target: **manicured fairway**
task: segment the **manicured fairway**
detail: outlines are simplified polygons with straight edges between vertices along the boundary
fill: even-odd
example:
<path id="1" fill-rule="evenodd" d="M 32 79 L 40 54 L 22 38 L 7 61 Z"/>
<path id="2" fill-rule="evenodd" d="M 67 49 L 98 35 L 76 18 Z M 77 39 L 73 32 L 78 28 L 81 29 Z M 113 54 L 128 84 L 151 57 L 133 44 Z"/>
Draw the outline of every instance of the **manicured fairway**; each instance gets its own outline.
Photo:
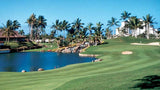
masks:
<path id="1" fill-rule="evenodd" d="M 139 82 L 134 80 L 138 79 L 142 79 L 144 76 L 155 75 L 160 75 L 160 46 L 138 46 L 130 45 L 131 40 L 130 40 L 122 38 L 121 39 L 109 40 L 105 41 L 104 45 L 95 46 L 88 48 L 85 53 L 84 51 L 83 53 L 88 54 L 99 54 L 98 58 L 100 58 L 104 60 L 101 62 L 95 62 L 79 64 L 70 65 L 65 67 L 53 70 L 44 71 L 40 72 L 29 72 L 25 73 L 7 72 L 0 72 L 0 90 L 54 90 L 52 89 L 59 90 L 112 90 L 117 90 L 140 89 L 138 88 L 132 88 L 132 87 Z M 128 50 L 133 51 L 133 55 L 122 55 L 120 52 Z M 143 41 L 146 42 L 151 42 L 152 40 L 148 41 Z M 134 43 L 137 40 L 133 40 Z"/>

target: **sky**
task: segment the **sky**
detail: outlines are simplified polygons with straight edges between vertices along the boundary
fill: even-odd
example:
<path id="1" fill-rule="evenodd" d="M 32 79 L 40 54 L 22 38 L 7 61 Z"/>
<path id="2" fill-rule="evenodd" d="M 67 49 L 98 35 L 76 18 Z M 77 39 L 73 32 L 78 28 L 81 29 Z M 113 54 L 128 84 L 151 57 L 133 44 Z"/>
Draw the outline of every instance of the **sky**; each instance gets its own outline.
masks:
<path id="1" fill-rule="evenodd" d="M 86 25 L 91 22 L 95 25 L 96 23 L 101 22 L 104 24 L 104 28 L 106 28 L 107 22 L 109 20 L 113 17 L 120 19 L 121 13 L 124 11 L 130 12 L 132 16 L 137 16 L 138 18 L 142 18 L 142 16 L 146 16 L 147 14 L 151 14 L 155 19 L 156 17 L 155 21 L 159 24 L 154 24 L 155 28 L 160 28 L 160 8 L 159 3 L 160 5 L 160 0 L 0 0 L 0 26 L 2 26 L 2 24 L 5 24 L 7 20 L 17 20 L 19 21 L 21 25 L 21 29 L 22 29 L 27 33 L 29 32 L 28 25 L 29 24 L 25 23 L 29 17 L 32 13 L 36 14 L 36 16 L 43 15 L 47 20 L 47 26 L 46 31 L 48 34 L 51 30 L 51 26 L 56 20 L 56 19 L 69 21 L 71 23 L 75 21 L 78 18 L 82 19 L 82 22 Z"/>

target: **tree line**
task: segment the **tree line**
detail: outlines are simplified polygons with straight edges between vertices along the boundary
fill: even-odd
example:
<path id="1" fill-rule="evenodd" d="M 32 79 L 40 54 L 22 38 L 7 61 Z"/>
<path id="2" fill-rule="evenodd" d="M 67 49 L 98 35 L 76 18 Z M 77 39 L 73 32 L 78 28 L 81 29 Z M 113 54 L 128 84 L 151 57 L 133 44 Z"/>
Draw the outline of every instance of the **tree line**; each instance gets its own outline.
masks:
<path id="1" fill-rule="evenodd" d="M 26 23 L 28 24 L 29 28 L 29 34 L 28 36 L 30 40 L 36 40 L 41 38 L 41 39 L 45 40 L 45 38 L 49 38 L 51 39 L 55 38 L 56 39 L 58 44 L 60 44 L 62 41 L 62 45 L 63 47 L 65 43 L 70 42 L 74 43 L 88 41 L 92 44 L 94 44 L 96 45 L 102 42 L 102 38 L 105 38 L 110 39 L 115 36 L 115 26 L 119 26 L 120 21 L 124 21 L 126 23 L 125 26 L 124 30 L 122 30 L 123 33 L 127 33 L 127 30 L 131 29 L 132 31 L 132 36 L 138 37 L 134 31 L 138 29 L 139 28 L 146 27 L 146 38 L 149 39 L 149 31 L 150 25 L 152 25 L 156 23 L 155 20 L 155 18 L 149 14 L 148 14 L 145 16 L 143 16 L 143 20 L 140 19 L 136 16 L 131 16 L 131 13 L 124 11 L 125 12 L 121 13 L 121 18 L 119 19 L 117 19 L 113 17 L 111 17 L 111 20 L 108 20 L 107 25 L 102 24 L 104 23 L 98 22 L 94 27 L 93 23 L 89 23 L 85 26 L 83 25 L 85 25 L 80 18 L 77 18 L 74 22 L 70 23 L 68 21 L 64 20 L 61 21 L 57 19 L 52 25 L 50 28 L 52 29 L 52 30 L 49 35 L 45 33 L 45 29 L 47 25 L 47 19 L 45 19 L 45 17 L 41 15 L 37 18 L 35 14 L 33 14 L 27 19 Z M 8 41 L 9 37 L 10 36 L 14 34 L 12 31 L 15 30 L 17 30 L 20 26 L 19 22 L 16 20 L 13 21 L 9 20 L 5 23 L 7 24 L 0 28 L 6 32 L 2 35 L 5 35 Z M 23 35 L 24 35 L 24 31 L 23 30 L 19 30 L 19 33 Z M 62 36 L 57 32 L 63 32 L 63 36 Z M 104 30 L 103 26 L 107 26 L 106 30 L 105 28 Z M 67 37 L 65 37 L 66 33 L 67 31 Z M 15 27 L 16 25 L 16 28 L 12 28 Z M 112 33 L 114 34 L 111 34 Z"/>

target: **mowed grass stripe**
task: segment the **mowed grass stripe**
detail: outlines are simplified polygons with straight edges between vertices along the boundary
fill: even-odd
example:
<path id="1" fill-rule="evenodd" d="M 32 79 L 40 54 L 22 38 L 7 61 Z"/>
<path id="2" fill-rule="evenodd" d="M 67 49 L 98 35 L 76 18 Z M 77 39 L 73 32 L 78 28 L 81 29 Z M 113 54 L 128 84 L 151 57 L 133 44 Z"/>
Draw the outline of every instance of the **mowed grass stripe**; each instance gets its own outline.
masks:
<path id="1" fill-rule="evenodd" d="M 126 70 L 122 72 L 122 71 L 117 72 L 117 73 L 125 73 L 126 72 L 138 71 L 138 70 L 141 70 L 141 69 L 144 70 L 145 69 L 146 70 L 145 68 L 152 67 L 155 65 L 155 66 L 160 64 L 160 61 L 157 62 L 154 62 L 154 63 L 148 63 L 148 65 L 145 64 L 141 67 L 140 65 L 138 65 L 139 67 L 136 66 L 131 68 L 128 68 L 129 70 Z M 105 75 L 106 77 L 110 77 L 106 75 L 108 75 L 111 74 L 112 75 L 112 74 L 116 74 L 116 72 L 113 72 L 113 73 L 103 73 L 103 74 L 100 73 L 100 74 L 96 74 L 98 77 L 101 77 L 101 75 Z M 126 82 L 122 82 L 116 86 L 122 86 L 120 84 L 123 83 L 123 84 L 128 84 Z M 120 90 L 124 90 L 124 86 L 123 89 L 119 89 L 119 87 L 116 90 L 118 89 Z M 91 77 L 95 75 L 90 75 L 88 77 Z M 125 77 L 128 78 L 128 80 L 131 80 L 128 77 Z M 87 89 L 87 90 L 92 90 L 92 89 Z M 61 89 L 57 89 L 57 90 L 61 90 Z M 128 87 L 125 88 L 129 89 Z M 141 72 L 136 73 L 137 74 Z M 107 81 L 109 82 L 107 78 Z M 96 82 L 96 81 L 93 81 L 93 82 Z M 102 90 L 105 89 L 103 88 Z M 155 73 L 153 73 L 151 75 Z M 86 76 L 85 78 L 87 78 Z M 102 80 L 101 82 L 103 82 Z M 134 88 L 133 90 L 135 90 Z M 68 90 L 68 89 L 65 89 Z M 149 71 L 149 72 L 151 72 Z M 120 75 L 118 74 L 120 76 Z M 133 78 L 131 77 L 131 78 Z M 73 82 L 71 81 L 71 82 Z M 73 90 L 71 89 L 71 90 Z M 113 89 L 113 90 L 115 90 Z M 140 68 L 139 67 L 140 67 Z M 143 68 L 144 68 L 144 69 Z M 127 73 L 128 74 L 128 73 Z M 138 79 L 138 78 L 137 78 Z M 132 83 L 133 83 L 133 82 Z M 73 84 L 73 83 L 72 83 Z M 107 85 L 107 84 L 106 84 Z M 94 85 L 93 85 L 94 86 Z M 66 87 L 65 88 L 66 88 Z M 108 87 L 109 88 L 109 87 Z M 75 89 L 75 88 L 74 88 Z M 131 88 L 130 88 L 131 89 Z M 94 89 L 93 89 L 94 90 Z M 96 89 L 95 89 L 96 90 Z M 138 90 L 139 90 L 139 89 Z"/>
<path id="2" fill-rule="evenodd" d="M 116 64 L 114 66 L 112 64 L 111 67 L 108 67 L 107 68 L 105 66 L 107 66 L 106 64 L 105 66 L 100 65 L 102 66 L 102 68 L 98 68 L 96 69 L 96 72 L 100 73 L 101 71 L 106 71 L 107 70 L 107 71 L 114 71 L 114 70 L 117 70 L 117 68 L 122 70 L 122 68 L 124 68 L 130 66 L 129 69 L 131 66 L 134 65 L 134 64 L 137 65 L 137 64 L 141 64 L 141 63 L 146 64 L 145 62 L 148 62 L 147 60 L 139 60 L 139 61 L 134 61 L 134 60 L 128 62 L 124 62 L 124 59 L 123 62 L 121 63 L 118 62 L 119 65 Z M 38 79 L 37 77 L 36 80 L 44 80 L 41 78 Z M 33 82 L 34 80 L 29 81 L 29 79 L 27 79 L 28 81 L 25 82 L 31 82 L 32 81 Z M 91 73 L 92 71 L 88 71 L 87 73 Z M 50 77 L 50 76 L 46 76 L 46 77 Z M 136 62 L 137 64 L 135 64 Z M 116 66 L 116 67 L 113 67 Z M 104 69 L 101 69 L 104 68 Z M 95 71 L 94 71 L 95 74 Z M 3 83 L 5 83 L 3 82 Z M 150 62 L 149 62 L 150 63 Z M 123 64 L 122 63 L 123 63 Z M 137 67 L 137 66 L 136 66 Z M 74 72 L 75 73 L 75 72 Z M 85 73 L 84 73 L 85 74 Z M 21 79 L 22 80 L 22 79 Z M 24 80 L 23 80 L 24 81 Z M 12 83 L 12 82 L 11 83 Z"/>
<path id="3" fill-rule="evenodd" d="M 31 81 L 35 80 L 33 79 L 34 77 L 36 81 L 37 80 L 42 80 L 46 78 L 41 79 L 43 78 L 40 78 L 46 76 L 44 77 L 48 77 L 50 80 L 50 78 L 53 79 L 54 79 L 55 74 L 58 73 L 58 74 L 62 75 L 61 71 L 60 73 L 56 72 L 54 75 L 53 73 L 49 74 L 45 74 L 39 75 L 37 74 L 33 76 L 32 75 L 30 76 L 27 75 L 26 77 L 25 76 L 26 73 L 24 73 L 24 77 L 19 77 L 15 78 L 13 75 L 13 77 L 7 76 L 10 77 L 10 81 L 6 81 L 7 83 L 10 82 L 11 83 L 17 81 L 22 81 L 20 80 L 24 81 L 25 78 L 26 78 L 27 81 L 28 79 L 29 83 L 31 79 Z M 99 63 L 90 63 L 95 65 L 98 64 L 98 66 L 97 67 L 93 66 L 89 65 L 91 66 L 88 66 L 92 68 L 88 68 L 90 69 L 86 71 L 87 73 L 89 70 L 95 70 L 97 68 L 97 69 L 100 68 L 108 67 L 116 65 L 121 62 L 122 63 L 126 62 L 121 60 L 120 60 L 116 61 L 115 59 L 115 61 L 107 63 L 107 64 L 102 63 L 104 62 L 97 64 Z M 77 69 L 76 67 L 72 67 L 74 68 L 74 71 L 72 69 L 72 72 L 68 71 L 64 73 L 68 75 L 70 73 L 72 73 L 79 74 L 74 72 L 76 71 L 77 71 Z M 81 69 L 81 70 L 78 70 L 81 71 L 82 70 L 84 73 L 84 69 L 85 70 L 87 69 L 85 67 L 79 68 L 78 66 L 78 69 Z M 5 78 L 0 79 L 5 81 L 6 78 Z M 1 83 L 5 84 L 5 82 L 0 82 L 1 85 Z M 84 66 L 82 65 L 81 65 L 79 66 Z"/>
<path id="4" fill-rule="evenodd" d="M 159 68 L 158 64 L 160 64 L 159 57 L 160 59 L 160 49 L 159 47 L 149 46 L 134 46 L 129 44 L 131 43 L 126 43 L 124 39 L 120 41 L 116 39 L 117 40 L 108 40 L 109 44 L 105 44 L 95 47 L 91 47 L 84 52 L 89 55 L 89 53 L 93 54 L 93 52 L 99 54 L 98 58 L 100 58 L 104 60 L 102 62 L 88 63 L 79 64 L 71 65 L 61 68 L 53 70 L 49 70 L 41 72 L 36 72 L 18 73 L 12 72 L 14 73 L 1 72 L 0 75 L 1 79 L 0 80 L 0 89 L 5 90 L 3 89 L 18 90 L 50 90 L 57 88 L 61 88 L 61 90 L 71 90 L 75 89 L 100 90 L 104 90 L 104 88 L 114 89 L 123 89 L 121 90 L 129 89 L 130 85 L 132 85 L 132 80 L 138 79 L 137 74 L 139 78 L 145 76 L 149 74 L 158 74 Z M 133 55 L 121 55 L 121 51 L 129 50 L 133 51 Z M 69 82 L 71 86 L 65 87 L 63 86 L 68 85 Z M 84 82 L 88 79 L 86 78 L 90 78 L 91 79 L 86 82 Z M 130 75 L 129 78 L 125 76 Z M 78 82 L 81 81 L 80 83 Z M 72 85 L 75 84 L 77 85 Z"/>
<path id="5" fill-rule="evenodd" d="M 146 63 L 142 62 L 143 60 L 141 60 L 136 62 L 136 61 L 132 61 L 132 62 L 130 61 L 129 62 L 126 62 L 126 63 L 122 62 L 123 64 L 120 63 L 120 65 L 115 65 L 116 67 L 113 66 L 112 64 L 112 67 L 109 68 L 105 68 L 105 67 L 100 68 L 100 70 L 98 70 L 98 69 L 96 70 L 99 73 L 100 71 L 106 71 L 106 69 L 108 70 L 114 71 L 113 69 L 115 69 L 116 70 L 118 68 L 118 69 L 122 69 L 122 67 L 128 67 L 128 66 L 131 66 L 132 64 L 139 63 L 140 64 L 141 61 L 143 64 L 146 64 Z M 88 71 L 87 73 L 91 73 L 91 71 Z M 38 79 L 43 80 L 41 78 Z M 105 69 L 102 69 L 102 68 L 105 68 Z M 36 80 L 39 80 L 36 78 Z M 28 81 L 29 83 L 30 81 Z M 29 80 L 29 79 L 26 79 Z M 125 64 L 127 64 L 125 65 Z M 149 62 L 150 63 L 150 62 Z M 128 64 L 129 64 L 129 65 Z M 137 64 L 136 64 L 137 65 Z M 128 66 L 127 65 L 128 65 Z M 137 67 L 137 66 L 136 67 Z M 47 76 L 46 76 L 47 77 Z M 49 77 L 49 76 L 48 76 Z M 21 79 L 22 80 L 22 79 Z M 14 81 L 14 80 L 13 80 Z M 24 80 L 23 81 L 24 81 Z M 27 82 L 27 81 L 26 81 Z M 3 83 L 4 83 L 4 82 Z"/>
<path id="6" fill-rule="evenodd" d="M 150 73 L 151 72 L 150 69 L 154 69 L 155 67 L 153 66 L 159 66 L 160 69 L 159 63 L 157 63 L 148 67 L 145 67 L 137 69 L 132 71 L 128 71 L 116 73 L 115 72 L 113 73 L 108 73 L 98 74 L 94 76 L 90 76 L 82 78 L 76 79 L 72 81 L 66 83 L 60 87 L 57 89 L 55 90 L 63 90 L 65 87 L 65 90 L 69 90 L 75 90 L 75 88 L 77 86 L 79 87 L 77 88 L 76 89 L 80 90 L 78 89 L 82 90 L 82 88 L 80 88 L 85 86 L 90 87 L 89 89 L 86 90 L 96 90 L 96 88 L 95 87 L 100 86 L 99 90 L 106 90 L 107 87 L 107 90 L 110 88 L 110 89 L 117 90 L 126 90 L 130 89 L 137 90 L 134 88 L 135 89 L 129 87 L 131 87 L 135 84 L 135 81 L 133 80 L 143 77 L 145 71 L 146 76 L 148 73 L 149 75 L 160 74 L 159 70 L 158 70 L 154 72 Z M 81 82 L 79 81 L 83 80 L 82 84 L 84 85 L 82 86 L 79 86 L 81 85 L 77 82 Z M 87 78 L 91 78 L 88 82 L 90 85 L 87 84 Z M 113 89 L 113 84 L 115 87 L 115 85 L 118 87 L 114 88 Z M 111 86 L 107 86 L 108 84 L 112 84 Z M 70 88 L 68 89 L 67 88 L 67 86 L 70 86 Z M 114 82 L 114 85 L 112 81 L 115 81 L 116 79 L 116 82 Z M 99 84 L 96 82 L 101 82 L 101 84 Z M 106 87 L 101 87 L 101 85 L 103 85 Z M 129 86 L 128 88 L 127 86 L 128 84 Z M 76 82 L 76 83 L 74 82 L 75 80 Z M 75 86 L 74 87 L 74 88 L 71 87 Z M 101 79 L 98 78 L 103 78 Z M 123 81 L 128 81 L 126 82 Z M 63 89 L 58 89 L 61 88 Z M 121 80 L 122 78 L 122 82 Z M 85 84 L 83 84 L 84 82 Z M 74 85 L 75 83 L 76 85 Z M 94 88 L 90 88 L 92 87 Z M 99 81 L 96 81 L 97 80 Z M 121 82 L 118 82 L 119 81 Z M 108 83 L 105 83 L 106 82 Z M 68 84 L 69 83 L 71 84 Z"/>

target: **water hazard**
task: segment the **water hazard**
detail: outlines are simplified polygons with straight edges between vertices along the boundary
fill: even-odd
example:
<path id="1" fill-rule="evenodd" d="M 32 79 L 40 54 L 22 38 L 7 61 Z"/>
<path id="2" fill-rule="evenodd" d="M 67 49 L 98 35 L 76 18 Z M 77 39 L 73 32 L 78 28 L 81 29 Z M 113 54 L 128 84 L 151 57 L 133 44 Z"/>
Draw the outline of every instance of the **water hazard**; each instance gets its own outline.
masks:
<path id="1" fill-rule="evenodd" d="M 26 70 L 27 72 L 32 71 L 36 71 L 40 68 L 44 68 L 42 69 L 47 70 L 63 67 L 67 65 L 78 63 L 91 62 L 93 60 L 95 60 L 95 58 L 89 57 L 81 57 L 77 54 L 66 54 L 51 52 L 22 52 L 18 53 L 14 53 L 4 54 L 0 54 L 0 72 L 21 72 L 22 70 Z"/>

